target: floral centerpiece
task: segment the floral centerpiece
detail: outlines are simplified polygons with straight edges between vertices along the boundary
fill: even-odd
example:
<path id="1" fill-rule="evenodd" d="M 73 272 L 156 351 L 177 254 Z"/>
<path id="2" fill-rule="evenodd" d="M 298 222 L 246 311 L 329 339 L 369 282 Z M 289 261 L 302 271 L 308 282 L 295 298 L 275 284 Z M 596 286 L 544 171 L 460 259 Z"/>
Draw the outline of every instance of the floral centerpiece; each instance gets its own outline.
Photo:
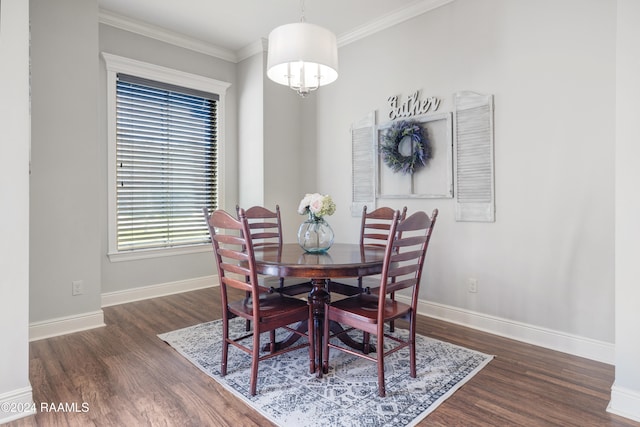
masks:
<path id="1" fill-rule="evenodd" d="M 329 215 L 331 215 L 335 212 L 336 208 L 335 204 L 330 196 L 317 193 L 308 194 L 301 200 L 298 209 L 298 213 L 302 215 L 308 214 L 310 219 L 319 218 Z"/>
<path id="2" fill-rule="evenodd" d="M 333 243 L 334 234 L 329 224 L 325 221 L 324 216 L 332 215 L 336 211 L 336 206 L 330 195 L 324 195 L 317 193 L 311 194 L 306 194 L 299 204 L 298 213 L 302 215 L 308 215 L 308 219 L 303 222 L 298 231 L 298 241 L 300 245 L 305 251 L 313 253 L 322 253 L 327 251 Z"/>

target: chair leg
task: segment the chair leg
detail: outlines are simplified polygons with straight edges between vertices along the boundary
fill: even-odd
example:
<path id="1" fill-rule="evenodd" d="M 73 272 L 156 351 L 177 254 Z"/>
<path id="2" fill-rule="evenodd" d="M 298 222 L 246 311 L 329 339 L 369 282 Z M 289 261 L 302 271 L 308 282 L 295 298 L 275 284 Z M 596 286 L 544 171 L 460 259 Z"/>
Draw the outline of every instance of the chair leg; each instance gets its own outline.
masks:
<path id="1" fill-rule="evenodd" d="M 370 350 L 370 334 L 366 332 L 363 331 L 363 353 L 365 354 L 369 354 Z"/>
<path id="2" fill-rule="evenodd" d="M 390 328 L 390 332 L 394 332 L 395 330 L 395 321 L 393 320 L 392 319 L 389 323 Z M 391 300 L 395 300 L 395 292 L 393 292 L 390 294 Z"/>
<path id="3" fill-rule="evenodd" d="M 329 343 L 330 327 L 329 312 L 330 308 L 329 304 L 325 304 L 324 315 L 323 336 L 322 347 L 322 353 L 323 359 L 320 363 L 322 364 L 318 368 L 320 369 L 319 374 L 320 379 L 323 372 L 328 372 L 329 368 L 329 362 L 328 364 L 329 354 Z"/>
<path id="4" fill-rule="evenodd" d="M 315 371 L 315 335 L 313 314 L 313 310 L 312 305 L 309 305 L 308 333 L 309 349 L 309 358 L 310 364 L 309 371 L 312 375 Z"/>
<path id="5" fill-rule="evenodd" d="M 415 326 L 416 320 L 415 315 L 416 314 L 412 313 L 410 319 L 409 343 L 410 361 L 410 374 L 411 378 L 416 378 L 416 352 L 415 348 L 416 334 Z"/>
<path id="6" fill-rule="evenodd" d="M 275 334 L 275 330 L 271 330 L 269 334 L 270 338 L 270 343 L 269 345 L 270 353 L 274 353 L 276 349 Z"/>
<path id="7" fill-rule="evenodd" d="M 251 321 L 248 319 L 246 319 L 245 325 L 245 329 L 247 332 L 251 330 Z M 249 300 L 251 296 L 251 292 L 247 291 L 246 294 L 246 301 L 248 301 Z M 248 282 L 248 277 L 247 280 Z"/>
<path id="8" fill-rule="evenodd" d="M 223 343 L 221 363 L 221 376 L 225 376 L 227 372 L 228 349 L 229 349 L 228 321 L 228 317 L 223 317 Z"/>
<path id="9" fill-rule="evenodd" d="M 379 334 L 377 338 L 377 349 L 378 379 L 378 392 L 380 397 L 385 397 L 386 393 L 385 385 L 384 366 L 384 347 L 383 334 Z"/>
<path id="10" fill-rule="evenodd" d="M 260 343 L 260 335 L 258 331 L 254 329 L 253 340 L 252 358 L 251 367 L 250 390 L 251 397 L 256 395 L 257 382 L 258 368 L 259 359 Z"/>

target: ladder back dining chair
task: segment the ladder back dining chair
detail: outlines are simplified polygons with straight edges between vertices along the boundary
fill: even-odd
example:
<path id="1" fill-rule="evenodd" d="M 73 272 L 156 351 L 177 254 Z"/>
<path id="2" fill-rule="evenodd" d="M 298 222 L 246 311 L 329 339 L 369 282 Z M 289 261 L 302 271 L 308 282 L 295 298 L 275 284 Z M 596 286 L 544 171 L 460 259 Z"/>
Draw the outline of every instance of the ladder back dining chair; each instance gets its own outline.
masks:
<path id="1" fill-rule="evenodd" d="M 381 278 L 375 293 L 363 293 L 332 303 L 325 303 L 323 349 L 323 371 L 327 372 L 329 368 L 329 349 L 333 348 L 377 363 L 378 377 L 378 392 L 381 397 L 386 395 L 384 375 L 384 358 L 390 354 L 408 347 L 410 363 L 410 376 L 415 379 L 416 373 L 415 342 L 416 330 L 416 310 L 421 280 L 426 254 L 438 213 L 437 208 L 430 217 L 425 212 L 419 211 L 401 221 L 399 210 L 394 214 L 388 236 Z M 356 329 L 376 336 L 376 357 L 330 341 L 330 321 L 335 321 L 347 327 L 343 333 Z M 391 334 L 385 330 L 385 323 L 402 318 L 409 321 L 409 332 L 407 340 Z M 390 298 L 391 294 L 401 290 L 410 290 L 411 298 L 409 304 Z M 391 340 L 395 345 L 385 350 L 385 340 Z"/>
<path id="2" fill-rule="evenodd" d="M 216 210 L 210 215 L 203 209 L 214 249 L 214 256 L 218 271 L 222 303 L 223 345 L 221 368 L 221 376 L 227 375 L 229 346 L 234 346 L 251 356 L 250 394 L 255 396 L 257 387 L 258 365 L 260 361 L 291 351 L 308 346 L 309 352 L 310 372 L 314 371 L 314 359 L 315 349 L 313 341 L 308 339 L 308 335 L 289 326 L 304 321 L 308 322 L 308 330 L 313 331 L 311 311 L 306 301 L 286 296 L 261 285 L 258 280 L 249 225 L 243 209 L 238 209 L 238 220 L 223 210 Z M 282 327 L 309 340 L 294 346 L 276 349 L 275 344 L 275 330 Z M 238 336 L 229 336 L 229 319 L 239 317 L 251 321 L 252 330 Z M 270 348 L 268 353 L 260 355 L 260 334 L 264 332 L 269 332 Z M 229 288 L 233 288 L 249 293 L 250 298 L 231 301 L 229 297 Z"/>
<path id="3" fill-rule="evenodd" d="M 279 205 L 276 205 L 274 211 L 270 210 L 263 206 L 255 205 L 245 210 L 245 215 L 249 225 L 251 239 L 253 243 L 254 248 L 269 247 L 281 248 L 283 243 L 282 223 Z M 266 287 L 274 287 L 277 291 L 286 295 L 293 296 L 304 294 L 308 294 L 312 288 L 310 281 L 298 278 L 265 276 L 263 284 Z M 240 205 L 236 205 L 236 212 L 240 210 Z"/>
<path id="4" fill-rule="evenodd" d="M 390 229 L 393 221 L 396 210 L 386 206 L 377 208 L 370 212 L 367 211 L 368 207 L 364 205 L 361 218 L 359 243 L 361 247 L 371 246 L 376 247 L 386 247 Z M 350 292 L 351 295 L 363 292 L 369 292 L 379 286 L 380 282 L 380 275 L 360 277 L 356 279 L 340 279 L 340 285 L 347 287 L 356 288 L 357 292 Z M 405 205 L 400 212 L 399 220 L 405 220 L 407 209 Z M 393 332 L 394 326 L 393 320 L 390 325 Z"/>

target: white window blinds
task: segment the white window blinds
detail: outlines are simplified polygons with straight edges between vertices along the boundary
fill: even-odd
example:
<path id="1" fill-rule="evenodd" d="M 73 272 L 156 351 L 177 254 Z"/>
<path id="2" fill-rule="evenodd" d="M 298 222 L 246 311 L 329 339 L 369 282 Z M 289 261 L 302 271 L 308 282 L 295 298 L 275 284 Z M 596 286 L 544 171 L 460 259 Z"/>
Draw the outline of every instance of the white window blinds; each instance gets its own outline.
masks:
<path id="1" fill-rule="evenodd" d="M 210 237 L 201 213 L 203 205 L 214 210 L 217 206 L 217 95 L 146 80 L 119 73 L 116 85 L 116 161 L 117 251 L 165 248 L 207 243 Z"/>

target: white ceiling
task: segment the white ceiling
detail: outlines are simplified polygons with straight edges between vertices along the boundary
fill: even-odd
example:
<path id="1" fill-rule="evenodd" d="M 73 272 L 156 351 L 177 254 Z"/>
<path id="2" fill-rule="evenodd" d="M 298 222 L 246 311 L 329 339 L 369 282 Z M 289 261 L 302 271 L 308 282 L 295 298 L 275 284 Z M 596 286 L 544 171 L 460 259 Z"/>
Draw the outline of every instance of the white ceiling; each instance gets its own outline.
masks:
<path id="1" fill-rule="evenodd" d="M 262 38 L 267 38 L 270 31 L 277 26 L 300 21 L 302 0 L 97 0 L 102 13 L 128 18 L 139 23 L 149 24 L 234 52 L 246 47 Z M 396 23 L 410 16 L 415 16 L 452 0 L 304 0 L 304 5 L 306 21 L 325 27 L 334 32 L 338 38 L 366 29 L 384 26 L 384 22 Z"/>

